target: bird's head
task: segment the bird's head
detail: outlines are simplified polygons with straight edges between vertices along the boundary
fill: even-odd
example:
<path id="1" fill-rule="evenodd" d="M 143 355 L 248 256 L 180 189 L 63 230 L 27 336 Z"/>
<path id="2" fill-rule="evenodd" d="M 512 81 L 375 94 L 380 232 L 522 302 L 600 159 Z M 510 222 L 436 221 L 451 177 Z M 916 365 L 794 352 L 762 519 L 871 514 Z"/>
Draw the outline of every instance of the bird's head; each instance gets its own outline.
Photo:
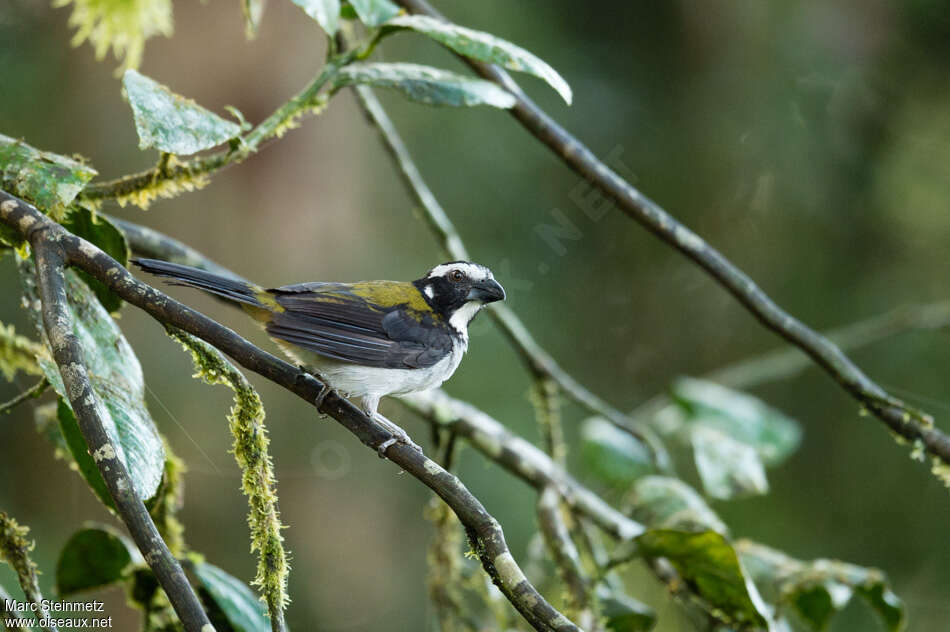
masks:
<path id="1" fill-rule="evenodd" d="M 461 261 L 455 261 L 439 265 L 430 270 L 426 276 L 414 282 L 432 309 L 447 319 L 456 330 L 464 333 L 469 322 L 485 304 L 505 299 L 505 292 L 502 286 L 495 280 L 491 271 L 486 267 L 476 263 Z"/>

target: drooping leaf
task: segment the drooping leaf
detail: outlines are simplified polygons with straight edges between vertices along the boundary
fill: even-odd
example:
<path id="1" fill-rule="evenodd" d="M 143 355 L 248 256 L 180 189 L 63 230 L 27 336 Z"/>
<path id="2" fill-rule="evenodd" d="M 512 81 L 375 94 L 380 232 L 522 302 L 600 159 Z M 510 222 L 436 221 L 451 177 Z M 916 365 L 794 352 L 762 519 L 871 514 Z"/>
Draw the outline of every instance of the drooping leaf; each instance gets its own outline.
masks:
<path id="1" fill-rule="evenodd" d="M 461 55 L 501 66 L 509 70 L 531 74 L 547 82 L 569 105 L 572 101 L 572 91 L 566 81 L 548 64 L 533 54 L 507 41 L 487 33 L 463 27 L 427 16 L 419 15 L 400 15 L 389 20 L 384 26 L 388 28 L 407 29 L 422 33 Z"/>
<path id="2" fill-rule="evenodd" d="M 719 613 L 726 622 L 742 627 L 757 626 L 768 628 L 770 624 L 763 611 L 765 607 L 755 588 L 745 576 L 734 548 L 722 534 L 714 531 L 695 532 L 667 529 L 651 529 L 637 537 L 641 553 L 650 558 L 664 558 L 670 562 L 680 576 L 702 600 Z"/>
<path id="3" fill-rule="evenodd" d="M 340 0 L 293 0 L 291 1 L 305 11 L 304 12 L 317 22 L 326 33 L 332 37 L 337 33 L 339 27 L 340 5 Z"/>
<path id="4" fill-rule="evenodd" d="M 627 485 L 638 478 L 653 471 L 652 456 L 648 449 L 637 439 L 600 417 L 592 417 L 584 421 L 581 430 L 581 452 L 585 465 L 595 474 L 609 484 L 618 485 Z"/>
<path id="5" fill-rule="evenodd" d="M 229 629 L 239 632 L 262 632 L 270 629 L 270 623 L 262 603 L 244 583 L 212 564 L 202 562 L 194 564 L 193 570 L 199 581 L 205 598 L 210 600 L 219 610 L 216 614 L 225 618 L 224 622 L 229 628 L 218 625 L 218 620 L 214 621 L 216 630 L 223 632 Z"/>
<path id="6" fill-rule="evenodd" d="M 753 446 L 736 440 L 716 428 L 699 425 L 690 433 L 695 463 L 706 493 L 713 498 L 727 499 L 767 493 L 768 487 L 764 466 L 759 455 Z"/>
<path id="7" fill-rule="evenodd" d="M 165 456 L 164 447 L 144 401 L 144 380 L 139 363 L 132 349 L 115 323 L 90 290 L 72 270 L 66 270 L 68 306 L 73 322 L 73 332 L 82 348 L 84 365 L 97 400 L 101 405 L 99 410 L 101 418 L 117 456 L 126 466 L 137 494 L 145 501 L 155 495 L 162 478 Z M 80 445 L 63 432 L 71 451 L 86 479 L 101 498 L 103 497 L 95 478 L 83 471 L 82 460 L 90 455 L 84 441 Z M 40 365 L 56 392 L 65 399 L 66 395 L 58 367 L 48 358 L 41 358 Z M 111 507 L 107 494 L 103 500 Z"/>
<path id="8" fill-rule="evenodd" d="M 335 88 L 351 85 L 366 85 L 396 89 L 412 100 L 431 105 L 466 106 L 487 105 L 500 108 L 510 108 L 516 103 L 515 99 L 510 93 L 493 83 L 426 66 L 407 63 L 362 63 L 348 65 L 340 70 L 334 84 Z"/>
<path id="9" fill-rule="evenodd" d="M 8 381 L 12 381 L 17 372 L 22 372 L 31 375 L 41 375 L 42 371 L 37 363 L 37 356 L 46 354 L 43 346 L 15 332 L 13 325 L 5 325 L 0 322 L 0 374 Z"/>
<path id="10" fill-rule="evenodd" d="M 56 592 L 61 597 L 66 597 L 78 592 L 102 588 L 124 580 L 129 566 L 134 563 L 142 563 L 143 559 L 133 543 L 124 535 L 107 525 L 88 525 L 73 534 L 61 550 L 56 569 Z"/>
<path id="11" fill-rule="evenodd" d="M 730 389 L 709 381 L 690 378 L 680 378 L 672 385 L 672 396 L 685 414 L 687 423 L 701 425 L 717 429 L 736 440 L 753 446 L 767 465 L 776 465 L 785 459 L 798 447 L 801 437 L 801 430 L 797 422 L 751 395 Z"/>
<path id="12" fill-rule="evenodd" d="M 248 40 L 256 37 L 264 9 L 265 0 L 242 0 L 242 9 L 245 25 L 245 33 Z"/>
<path id="13" fill-rule="evenodd" d="M 79 161 L 52 153 L 38 150 L 21 141 L 0 134 L 0 182 L 3 189 L 29 201 L 41 210 L 58 218 L 62 216 L 66 208 L 89 181 L 97 174 L 95 170 Z"/>
<path id="14" fill-rule="evenodd" d="M 61 224 L 72 233 L 87 240 L 108 254 L 123 266 L 127 265 L 129 254 L 129 249 L 124 234 L 105 217 L 84 207 L 73 207 Z M 101 282 L 83 271 L 79 271 L 79 275 L 94 291 L 99 300 L 110 313 L 117 312 L 122 305 L 121 299 L 112 292 Z"/>
<path id="15" fill-rule="evenodd" d="M 241 130 L 240 125 L 222 118 L 202 107 L 193 101 L 172 92 L 164 86 L 132 69 L 125 71 L 123 82 L 126 94 L 133 111 L 136 129 L 140 140 L 139 147 L 143 149 L 154 147 L 161 151 L 179 155 L 189 155 L 215 146 L 238 136 Z"/>
<path id="16" fill-rule="evenodd" d="M 727 534 L 727 527 L 694 489 L 679 479 L 661 476 L 646 476 L 636 481 L 626 499 L 626 504 L 630 507 L 634 518 L 652 528 L 669 528 L 703 530 L 709 529 L 723 534 Z"/>
<path id="17" fill-rule="evenodd" d="M 400 10 L 398 6 L 388 0 L 350 0 L 350 4 L 355 11 L 361 21 L 368 26 L 373 27 L 379 26 L 399 14 Z"/>
<path id="18" fill-rule="evenodd" d="M 598 591 L 598 602 L 600 606 L 600 612 L 604 619 L 606 627 L 613 632 L 646 632 L 652 629 L 656 623 L 656 613 L 647 605 L 627 595 L 606 590 Z"/>
<path id="19" fill-rule="evenodd" d="M 775 603 L 780 613 L 789 615 L 808 630 L 819 632 L 826 628 L 835 614 L 845 608 L 855 595 L 860 595 L 877 614 L 889 632 L 898 632 L 906 626 L 902 601 L 890 590 L 883 572 L 833 560 L 800 561 L 782 552 L 748 540 L 740 540 L 735 544 L 741 559 L 750 576 L 768 600 Z"/>
<path id="20" fill-rule="evenodd" d="M 156 35 L 170 36 L 172 32 L 172 0 L 54 0 L 53 5 L 57 7 L 67 6 L 71 1 L 74 7 L 68 23 L 77 30 L 71 44 L 78 46 L 88 39 L 93 46 L 97 60 L 102 60 L 110 47 L 115 57 L 124 60 L 120 70 L 138 67 L 141 61 L 146 39 Z"/>

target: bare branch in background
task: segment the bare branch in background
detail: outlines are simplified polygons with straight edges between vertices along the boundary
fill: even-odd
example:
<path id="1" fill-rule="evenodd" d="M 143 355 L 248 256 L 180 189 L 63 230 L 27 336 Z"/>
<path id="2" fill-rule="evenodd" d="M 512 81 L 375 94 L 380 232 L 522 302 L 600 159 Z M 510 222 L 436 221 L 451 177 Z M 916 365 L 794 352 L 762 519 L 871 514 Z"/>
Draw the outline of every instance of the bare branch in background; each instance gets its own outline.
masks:
<path id="1" fill-rule="evenodd" d="M 696 263 L 729 292 L 764 325 L 806 353 L 857 400 L 896 433 L 909 441 L 920 441 L 927 453 L 950 466 L 950 437 L 933 427 L 932 417 L 917 410 L 891 395 L 862 371 L 834 343 L 805 325 L 780 307 L 746 274 L 694 232 L 679 222 L 661 207 L 640 192 L 600 160 L 584 145 L 558 124 L 526 96 L 507 72 L 497 66 L 461 57 L 477 74 L 502 86 L 516 96 L 517 103 L 509 111 L 532 135 L 545 144 L 574 171 L 617 203 L 624 212 L 658 237 Z M 424 0 L 398 0 L 399 4 L 411 12 L 444 19 L 442 15 Z"/>

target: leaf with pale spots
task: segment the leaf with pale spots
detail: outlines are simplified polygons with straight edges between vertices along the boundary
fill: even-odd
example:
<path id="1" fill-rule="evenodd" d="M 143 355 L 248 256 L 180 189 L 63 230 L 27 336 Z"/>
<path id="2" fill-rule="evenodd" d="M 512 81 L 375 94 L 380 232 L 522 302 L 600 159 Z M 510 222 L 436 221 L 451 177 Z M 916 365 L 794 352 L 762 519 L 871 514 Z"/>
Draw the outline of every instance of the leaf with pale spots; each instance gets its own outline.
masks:
<path id="1" fill-rule="evenodd" d="M 123 79 L 125 93 L 133 111 L 136 130 L 140 139 L 139 146 L 142 150 L 153 146 L 163 152 L 179 155 L 188 155 L 216 146 L 240 135 L 241 129 L 239 124 L 223 119 L 191 100 L 174 93 L 164 86 L 132 69 L 125 71 Z"/>
<path id="2" fill-rule="evenodd" d="M 533 54 L 510 42 L 487 33 L 463 27 L 431 17 L 419 15 L 400 15 L 389 20 L 383 26 L 388 29 L 408 29 L 425 35 L 457 53 L 466 57 L 497 65 L 509 70 L 530 74 L 547 82 L 562 98 L 569 105 L 572 101 L 572 91 L 566 81 L 548 64 Z"/>
<path id="3" fill-rule="evenodd" d="M 42 211 L 59 218 L 82 189 L 97 173 L 94 169 L 75 159 L 48 152 L 38 150 L 21 141 L 0 134 L 0 188 L 16 195 L 32 203 Z M 8 235 L 4 241 L 10 244 Z"/>
<path id="4" fill-rule="evenodd" d="M 398 6 L 388 0 L 350 0 L 350 4 L 361 21 L 368 26 L 373 27 L 379 26 L 399 14 L 400 10 Z"/>
<path id="5" fill-rule="evenodd" d="M 270 623 L 262 603 L 244 583 L 214 565 L 204 562 L 194 563 L 193 570 L 200 583 L 199 594 L 208 609 L 209 616 L 217 632 L 259 632 L 270 629 Z"/>
<path id="6" fill-rule="evenodd" d="M 339 26 L 340 0 L 292 0 L 292 2 L 298 6 L 309 16 L 316 21 L 329 36 L 333 36 L 337 33 Z"/>
<path id="7" fill-rule="evenodd" d="M 654 471 L 651 452 L 644 445 L 629 433 L 622 430 L 601 417 L 593 417 L 584 421 L 581 430 L 581 453 L 585 466 L 606 483 L 625 488 L 633 481 Z"/>
<path id="8" fill-rule="evenodd" d="M 90 524 L 72 535 L 61 550 L 56 568 L 56 592 L 59 597 L 66 597 L 79 592 L 101 589 L 125 580 L 130 566 L 134 563 L 144 563 L 142 557 L 136 547 L 125 535 L 108 525 Z"/>
<path id="9" fill-rule="evenodd" d="M 124 267 L 128 264 L 129 250 L 124 234 L 104 216 L 88 209 L 80 207 L 73 207 L 61 224 L 68 230 L 75 235 L 85 239 L 105 252 Z M 93 289 L 102 305 L 111 313 L 117 312 L 122 306 L 122 300 L 101 282 L 83 271 L 79 271 L 79 276 Z"/>
<path id="10" fill-rule="evenodd" d="M 736 544 L 743 565 L 766 599 L 777 606 L 778 612 L 794 621 L 798 629 L 819 632 L 826 629 L 835 615 L 846 607 L 855 596 L 859 596 L 873 609 L 888 632 L 898 632 L 905 628 L 904 604 L 890 589 L 882 571 L 833 560 L 816 560 L 808 562 L 798 560 L 772 548 L 747 540 L 740 540 Z"/>
<path id="11" fill-rule="evenodd" d="M 686 483 L 676 478 L 652 475 L 644 477 L 635 482 L 624 501 L 635 519 L 653 528 L 671 528 L 691 530 L 704 530 L 709 529 L 722 533 L 727 533 L 727 527 L 696 491 Z"/>
<path id="12" fill-rule="evenodd" d="M 430 105 L 464 107 L 486 105 L 501 108 L 512 108 L 516 102 L 514 96 L 494 83 L 427 66 L 407 63 L 364 63 L 348 65 L 340 70 L 334 82 L 335 89 L 351 85 L 365 85 L 395 89 L 411 100 Z"/>
<path id="13" fill-rule="evenodd" d="M 155 496 L 162 479 L 165 456 L 164 446 L 144 401 L 144 378 L 137 358 L 115 322 L 105 310 L 89 287 L 72 270 L 66 270 L 66 283 L 69 313 L 73 323 L 73 332 L 82 350 L 82 360 L 98 404 L 97 409 L 115 455 L 126 467 L 138 496 L 145 501 Z M 82 437 L 68 404 L 64 403 L 69 411 L 69 416 L 59 415 L 60 424 L 72 455 L 85 479 L 107 506 L 113 506 L 95 463 Z M 41 368 L 57 393 L 68 402 L 68 398 L 59 369 L 51 359 L 43 357 L 39 359 Z M 83 370 L 75 365 L 66 370 Z"/>

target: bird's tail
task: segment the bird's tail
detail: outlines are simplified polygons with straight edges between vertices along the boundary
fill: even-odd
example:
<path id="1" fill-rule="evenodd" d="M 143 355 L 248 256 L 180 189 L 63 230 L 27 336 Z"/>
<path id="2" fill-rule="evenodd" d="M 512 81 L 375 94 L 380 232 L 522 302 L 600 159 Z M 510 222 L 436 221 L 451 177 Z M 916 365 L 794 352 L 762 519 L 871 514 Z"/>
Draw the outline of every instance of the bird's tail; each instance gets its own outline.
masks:
<path id="1" fill-rule="evenodd" d="M 245 281 L 215 274 L 193 267 L 152 259 L 132 259 L 131 261 L 145 272 L 170 279 L 172 284 L 187 286 L 199 289 L 221 298 L 248 306 L 267 309 L 266 292 L 260 287 Z"/>

